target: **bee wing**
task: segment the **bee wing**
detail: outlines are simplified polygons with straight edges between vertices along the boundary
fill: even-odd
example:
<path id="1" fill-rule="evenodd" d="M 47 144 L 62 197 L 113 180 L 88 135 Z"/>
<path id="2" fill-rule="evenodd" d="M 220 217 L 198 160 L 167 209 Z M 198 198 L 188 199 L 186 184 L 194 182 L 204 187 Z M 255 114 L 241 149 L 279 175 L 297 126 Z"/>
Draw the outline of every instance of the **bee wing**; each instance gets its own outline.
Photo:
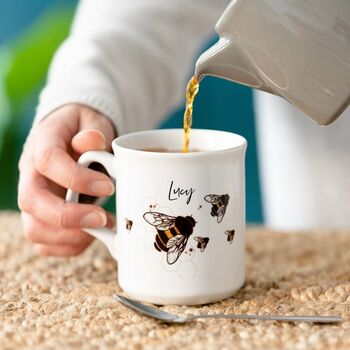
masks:
<path id="1" fill-rule="evenodd" d="M 168 251 L 167 252 L 167 261 L 170 265 L 175 263 L 178 259 L 184 250 L 186 246 L 188 239 L 188 237 L 183 235 L 176 235 L 169 240 L 167 244 Z"/>
<path id="2" fill-rule="evenodd" d="M 220 199 L 221 197 L 220 195 L 210 194 L 208 196 L 207 194 L 204 198 L 205 201 L 210 203 L 213 204 L 217 203 Z"/>
<path id="3" fill-rule="evenodd" d="M 223 206 L 219 208 L 217 216 L 217 222 L 220 223 L 221 223 L 222 220 L 225 214 L 226 210 L 226 206 Z"/>
<path id="4" fill-rule="evenodd" d="M 197 236 L 193 238 L 198 242 L 201 242 L 202 238 L 202 237 Z"/>
<path id="5" fill-rule="evenodd" d="M 175 221 L 176 217 L 170 216 L 162 213 L 156 212 L 146 212 L 143 216 L 146 221 L 151 225 L 156 227 L 157 229 L 162 230 L 167 230 L 171 228 L 175 225 Z"/>

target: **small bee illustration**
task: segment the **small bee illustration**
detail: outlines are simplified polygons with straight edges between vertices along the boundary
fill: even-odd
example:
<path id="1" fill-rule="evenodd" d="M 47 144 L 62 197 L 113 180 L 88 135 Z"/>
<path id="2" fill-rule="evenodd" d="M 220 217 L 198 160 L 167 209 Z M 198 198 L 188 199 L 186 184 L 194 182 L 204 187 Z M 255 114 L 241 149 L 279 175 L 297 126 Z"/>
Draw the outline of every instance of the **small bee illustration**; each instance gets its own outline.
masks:
<path id="1" fill-rule="evenodd" d="M 202 253 L 205 250 L 209 241 L 209 237 L 197 237 L 199 236 L 193 238 L 199 243 L 197 243 L 197 247 Z"/>
<path id="2" fill-rule="evenodd" d="M 133 221 L 126 218 L 125 219 L 126 225 L 126 229 L 129 231 L 131 231 L 133 223 Z"/>
<path id="3" fill-rule="evenodd" d="M 227 236 L 227 240 L 231 245 L 232 243 L 234 238 L 235 232 L 235 230 L 226 230 L 225 233 Z"/>
<path id="4" fill-rule="evenodd" d="M 175 263 L 183 252 L 185 250 L 188 239 L 193 232 L 196 222 L 192 216 L 178 216 L 176 217 L 157 212 L 146 212 L 143 216 L 146 221 L 157 229 L 154 245 L 155 249 L 159 251 L 163 251 L 167 253 L 167 263 L 171 265 Z"/>
<path id="5" fill-rule="evenodd" d="M 219 224 L 222 220 L 224 216 L 229 202 L 229 198 L 230 198 L 228 194 L 218 195 L 212 194 L 208 194 L 210 195 L 205 196 L 204 200 L 207 202 L 212 204 L 211 215 L 211 216 L 215 217 L 216 215 L 217 219 L 217 221 Z"/>

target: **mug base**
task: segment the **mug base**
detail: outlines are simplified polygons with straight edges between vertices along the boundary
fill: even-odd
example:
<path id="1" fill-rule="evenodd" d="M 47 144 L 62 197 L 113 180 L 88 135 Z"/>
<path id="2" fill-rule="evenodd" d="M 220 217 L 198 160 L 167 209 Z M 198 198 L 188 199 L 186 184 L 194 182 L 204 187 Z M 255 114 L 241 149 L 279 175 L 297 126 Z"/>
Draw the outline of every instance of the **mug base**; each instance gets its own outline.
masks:
<path id="1" fill-rule="evenodd" d="M 225 292 L 212 294 L 203 296 L 198 295 L 184 296 L 168 296 L 146 295 L 130 292 L 124 291 L 128 296 L 136 300 L 143 302 L 151 303 L 157 305 L 186 305 L 190 306 L 208 304 L 217 302 L 231 297 L 242 287 L 244 283 L 242 283 L 239 287 Z"/>

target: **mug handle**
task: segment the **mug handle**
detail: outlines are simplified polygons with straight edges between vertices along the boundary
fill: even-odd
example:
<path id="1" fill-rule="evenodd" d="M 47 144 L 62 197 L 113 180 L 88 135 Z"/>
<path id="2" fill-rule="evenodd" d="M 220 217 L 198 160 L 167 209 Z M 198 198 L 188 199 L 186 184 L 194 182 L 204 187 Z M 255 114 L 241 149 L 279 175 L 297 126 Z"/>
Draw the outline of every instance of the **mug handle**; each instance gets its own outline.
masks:
<path id="1" fill-rule="evenodd" d="M 114 160 L 114 156 L 110 153 L 102 151 L 88 151 L 79 157 L 78 164 L 84 167 L 88 167 L 92 163 L 96 162 L 101 164 L 106 169 L 109 176 L 115 181 L 116 178 L 113 165 Z M 82 228 L 82 230 L 90 234 L 102 242 L 106 246 L 113 257 L 117 260 L 117 253 L 115 243 L 115 239 L 116 231 L 106 228 Z M 68 189 L 66 196 L 66 202 L 78 203 L 79 197 L 79 193 Z M 101 200 L 97 202 L 97 203 L 101 203 Z"/>

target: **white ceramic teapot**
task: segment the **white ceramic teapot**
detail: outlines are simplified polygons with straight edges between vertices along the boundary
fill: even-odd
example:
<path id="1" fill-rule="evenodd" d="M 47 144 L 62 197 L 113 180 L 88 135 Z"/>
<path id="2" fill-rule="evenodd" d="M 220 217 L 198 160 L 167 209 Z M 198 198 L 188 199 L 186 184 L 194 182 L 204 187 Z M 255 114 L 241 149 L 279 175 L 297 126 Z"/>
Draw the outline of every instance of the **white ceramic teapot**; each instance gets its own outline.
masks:
<path id="1" fill-rule="evenodd" d="M 290 102 L 319 124 L 326 125 L 334 121 L 346 108 L 350 102 L 350 0 L 234 0 L 229 5 L 217 23 L 216 30 L 220 37 L 219 41 L 200 56 L 196 64 L 195 74 L 199 81 L 205 74 L 227 79 L 281 96 Z"/>

